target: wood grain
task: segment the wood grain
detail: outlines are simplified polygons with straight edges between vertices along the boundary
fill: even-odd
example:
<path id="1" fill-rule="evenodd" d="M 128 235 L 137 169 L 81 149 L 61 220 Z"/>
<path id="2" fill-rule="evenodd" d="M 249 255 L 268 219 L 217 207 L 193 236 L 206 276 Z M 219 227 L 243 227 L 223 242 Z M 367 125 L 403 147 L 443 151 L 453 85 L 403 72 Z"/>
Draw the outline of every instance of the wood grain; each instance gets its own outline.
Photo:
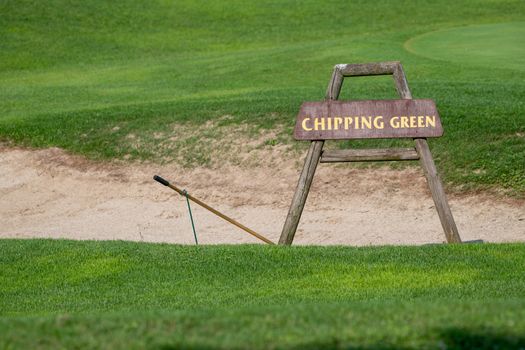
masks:
<path id="1" fill-rule="evenodd" d="M 383 62 L 360 64 L 339 64 L 334 67 L 339 70 L 344 77 L 359 76 L 384 75 L 388 75 L 393 74 L 395 70 L 400 64 L 398 61 L 394 61 L 390 62 Z"/>
<path id="2" fill-rule="evenodd" d="M 294 131 L 294 139 L 299 140 L 365 139 L 374 138 L 406 138 L 439 137 L 443 135 L 443 130 L 438 112 L 434 101 L 430 99 L 400 99 L 396 100 L 372 100 L 350 101 L 329 101 L 303 102 L 297 116 Z"/>
<path id="3" fill-rule="evenodd" d="M 460 243 L 461 239 L 453 216 L 450 209 L 448 202 L 441 180 L 438 175 L 436 167 L 426 139 L 424 138 L 414 138 L 416 150 L 420 157 L 420 161 L 424 171 L 440 221 L 442 226 L 448 243 Z M 404 99 L 411 99 L 412 97 L 404 71 L 400 62 L 394 71 L 393 76 L 399 96 Z"/>
<path id="4" fill-rule="evenodd" d="M 319 160 L 323 147 L 324 141 L 314 141 L 311 144 L 305 160 L 305 163 L 299 179 L 293 199 L 279 240 L 279 244 L 290 245 L 293 241 L 304 207 Z"/>
<path id="5" fill-rule="evenodd" d="M 435 206 L 448 243 L 461 243 L 461 239 L 453 216 L 451 212 L 443 186 L 439 176 L 426 139 L 415 139 L 416 149 L 420 157 L 421 164 L 425 173 Z"/>
<path id="6" fill-rule="evenodd" d="M 299 180 L 293 197 L 292 202 L 283 227 L 279 241 L 279 245 L 291 245 L 293 241 L 309 192 L 314 175 L 322 153 L 324 142 L 323 140 L 311 142 Z M 326 91 L 325 100 L 336 100 L 339 96 L 344 78 L 337 66 L 333 70 L 331 78 Z"/>
<path id="7" fill-rule="evenodd" d="M 416 148 L 389 148 L 385 149 L 353 149 L 327 150 L 323 151 L 320 162 L 322 163 L 345 162 L 378 161 L 391 161 L 414 160 L 418 160 L 419 156 L 415 149 Z"/>

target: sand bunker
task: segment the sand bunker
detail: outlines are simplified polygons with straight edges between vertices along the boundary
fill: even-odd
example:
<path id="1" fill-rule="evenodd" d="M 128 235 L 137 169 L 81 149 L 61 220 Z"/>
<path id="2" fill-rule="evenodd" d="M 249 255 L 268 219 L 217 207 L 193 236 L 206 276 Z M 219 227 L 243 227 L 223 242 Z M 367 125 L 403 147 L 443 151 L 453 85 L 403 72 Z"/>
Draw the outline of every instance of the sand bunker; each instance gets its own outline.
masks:
<path id="1" fill-rule="evenodd" d="M 184 198 L 151 180 L 154 174 L 161 175 L 244 224 L 274 241 L 278 240 L 298 178 L 300 167 L 284 161 L 278 166 L 264 166 L 253 168 L 226 166 L 219 169 L 205 169 L 183 170 L 174 165 L 120 165 L 89 162 L 80 157 L 69 155 L 59 149 L 35 150 L 4 148 L 0 150 L 0 238 L 28 238 L 33 237 L 79 239 L 124 240 L 193 244 L 193 237 Z M 421 170 L 416 167 L 403 170 L 381 169 L 357 169 L 351 166 L 338 166 L 322 164 L 318 169 L 295 240 L 293 244 L 334 244 L 357 245 L 408 244 L 438 243 L 444 241 L 444 235 Z M 496 199 L 483 195 L 448 196 L 462 240 L 482 239 L 491 242 L 525 241 L 525 202 L 511 199 Z M 242 243 L 259 243 L 256 239 L 194 204 L 193 208 L 199 242 L 205 244 Z M 268 157 L 275 157 L 269 150 Z"/>

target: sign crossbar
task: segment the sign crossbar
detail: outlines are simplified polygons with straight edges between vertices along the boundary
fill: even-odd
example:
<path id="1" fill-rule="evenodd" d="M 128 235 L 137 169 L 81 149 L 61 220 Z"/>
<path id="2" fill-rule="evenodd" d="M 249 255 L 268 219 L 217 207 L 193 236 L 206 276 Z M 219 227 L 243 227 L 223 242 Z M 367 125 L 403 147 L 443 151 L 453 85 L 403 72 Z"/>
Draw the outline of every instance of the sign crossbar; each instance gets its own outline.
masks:
<path id="1" fill-rule="evenodd" d="M 344 138 L 339 132 L 324 132 L 324 125 L 319 121 L 319 125 L 322 129 L 312 140 L 305 161 L 280 238 L 279 244 L 290 245 L 293 241 L 306 201 L 318 163 L 376 161 L 419 160 L 425 174 L 446 239 L 448 243 L 460 243 L 461 239 L 447 200 L 445 192 L 428 145 L 426 137 L 412 137 L 414 141 L 414 148 L 362 149 L 330 150 L 323 151 L 325 137 L 334 138 Z M 413 100 L 401 63 L 396 61 L 364 64 L 340 64 L 335 66 L 325 96 L 325 102 L 312 105 L 311 109 L 323 110 L 328 115 L 334 112 L 332 106 L 339 106 L 341 102 L 333 104 L 329 101 L 336 101 L 340 93 L 344 78 L 359 76 L 392 75 L 399 97 L 403 100 Z M 309 131 L 314 130 L 309 120 L 303 120 L 304 128 Z M 421 119 L 410 120 L 415 123 L 423 123 L 426 119 L 423 115 Z M 301 139 L 301 135 L 296 126 L 296 138 Z M 337 120 L 333 122 L 339 127 L 344 122 Z M 409 137 L 402 134 L 390 137 Z M 424 134 L 428 136 L 440 136 L 440 134 Z M 363 138 L 378 137 L 368 135 Z"/>

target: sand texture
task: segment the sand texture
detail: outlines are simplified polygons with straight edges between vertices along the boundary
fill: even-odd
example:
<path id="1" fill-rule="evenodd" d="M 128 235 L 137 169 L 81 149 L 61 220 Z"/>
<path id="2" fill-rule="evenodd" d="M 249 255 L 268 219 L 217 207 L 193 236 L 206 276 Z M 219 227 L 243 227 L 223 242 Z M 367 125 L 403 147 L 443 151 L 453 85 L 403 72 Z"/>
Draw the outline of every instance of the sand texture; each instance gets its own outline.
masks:
<path id="1" fill-rule="evenodd" d="M 194 244 L 185 198 L 151 180 L 154 174 L 159 174 L 214 207 L 275 242 L 278 240 L 299 175 L 301 162 L 292 163 L 283 159 L 278 164 L 245 167 L 228 165 L 218 168 L 185 170 L 175 165 L 113 164 L 91 162 L 58 149 L 32 150 L 5 148 L 0 149 L 0 238 L 53 238 L 142 241 Z M 422 244 L 443 242 L 445 238 L 421 169 L 417 167 L 401 170 L 387 168 L 361 169 L 355 167 L 320 164 L 293 244 L 346 245 Z M 525 202 L 486 194 L 450 195 L 449 200 L 462 239 L 495 242 L 525 241 Z M 199 242 L 203 244 L 258 243 L 256 239 L 194 204 L 193 211 Z M 276 157 L 269 150 L 268 157 Z"/>

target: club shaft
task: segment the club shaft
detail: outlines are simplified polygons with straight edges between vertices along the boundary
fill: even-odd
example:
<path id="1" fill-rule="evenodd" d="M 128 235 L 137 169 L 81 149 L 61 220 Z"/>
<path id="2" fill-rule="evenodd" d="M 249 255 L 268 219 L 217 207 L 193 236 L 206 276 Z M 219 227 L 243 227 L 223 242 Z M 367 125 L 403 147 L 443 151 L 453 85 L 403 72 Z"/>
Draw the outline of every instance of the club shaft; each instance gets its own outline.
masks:
<path id="1" fill-rule="evenodd" d="M 211 207 L 205 203 L 189 194 L 185 194 L 182 190 L 168 182 L 168 187 L 169 187 L 178 193 L 182 196 L 187 196 L 187 198 L 204 208 L 225 220 L 234 225 L 238 227 L 251 235 L 268 244 L 273 245 L 275 244 L 265 237 L 261 235 L 240 223 L 233 219 L 223 214 L 217 210 Z"/>

